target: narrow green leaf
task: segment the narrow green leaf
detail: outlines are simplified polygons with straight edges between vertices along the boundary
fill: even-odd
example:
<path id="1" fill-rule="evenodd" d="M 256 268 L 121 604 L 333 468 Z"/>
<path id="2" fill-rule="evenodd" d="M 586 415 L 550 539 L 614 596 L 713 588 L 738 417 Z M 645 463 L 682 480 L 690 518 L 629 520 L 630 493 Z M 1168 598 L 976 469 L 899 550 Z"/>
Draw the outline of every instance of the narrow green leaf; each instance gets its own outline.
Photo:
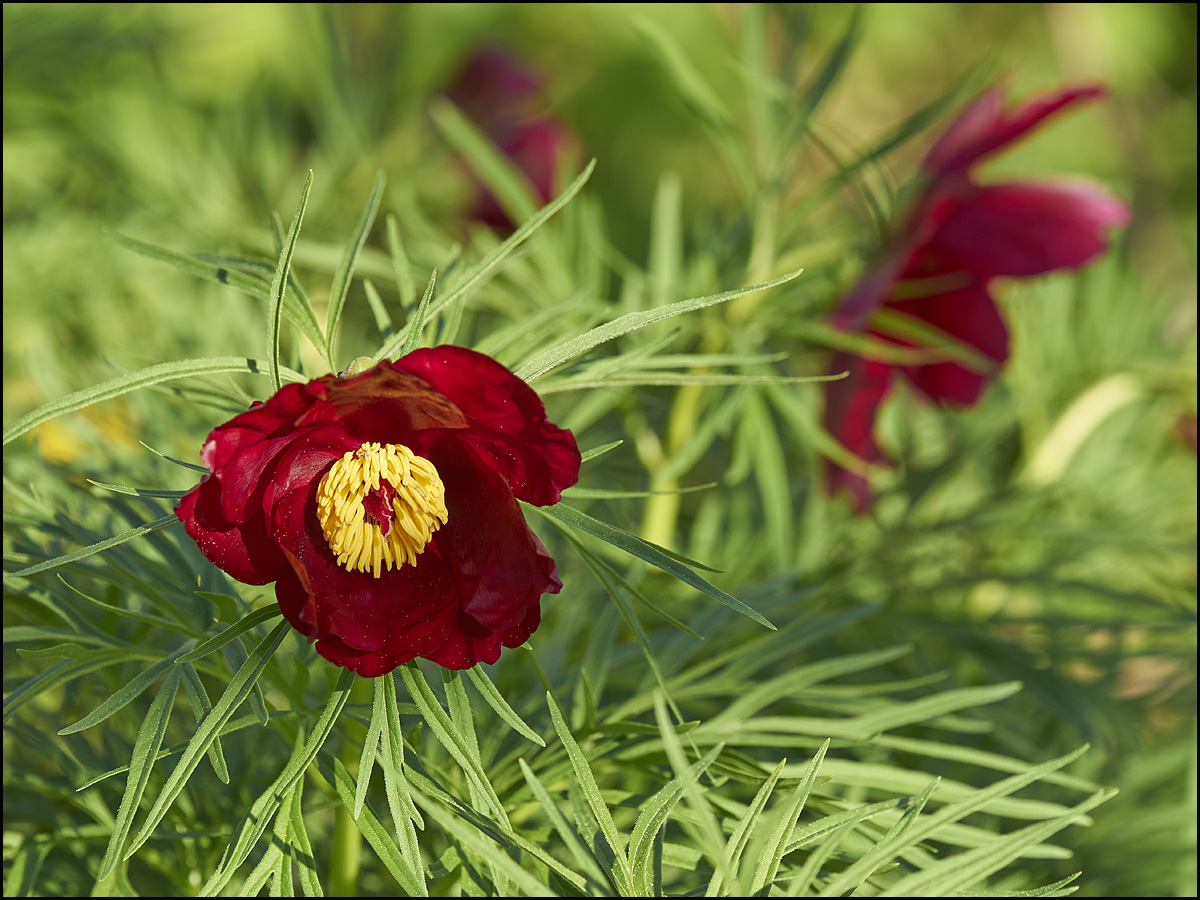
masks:
<path id="1" fill-rule="evenodd" d="M 419 855 L 414 859 L 406 858 L 393 841 L 385 828 L 368 804 L 363 808 L 361 816 L 355 821 L 359 830 L 404 892 L 410 896 L 428 896 Z M 325 752 L 320 752 L 317 758 L 319 770 L 329 783 L 333 786 L 346 809 L 351 810 L 354 804 L 353 779 L 341 761 Z"/>
<path id="2" fill-rule="evenodd" d="M 385 698 L 386 727 L 381 737 L 382 742 L 385 789 L 393 819 L 397 823 L 409 820 L 408 831 L 412 832 L 412 823 L 423 830 L 425 826 L 423 819 L 413 803 L 405 773 L 404 744 L 394 678 L 391 674 L 382 678 Z M 416 848 L 416 835 L 411 833 L 411 847 Z"/>
<path id="3" fill-rule="evenodd" d="M 72 412 L 144 387 L 172 380 L 194 376 L 233 372 L 247 372 L 253 374 L 264 374 L 257 360 L 240 357 L 212 357 L 200 359 L 175 361 L 153 365 L 78 391 L 40 407 L 13 423 L 4 433 L 3 441 L 5 445 L 32 428 L 57 416 Z M 283 370 L 290 380 L 303 382 L 306 378 L 291 370 Z"/>
<path id="4" fill-rule="evenodd" d="M 372 716 L 365 740 L 357 771 L 354 804 L 351 810 L 352 818 L 357 819 L 361 813 L 368 789 L 377 754 L 380 747 L 381 737 L 386 725 L 386 707 L 384 678 L 375 678 L 372 683 L 373 693 L 373 701 Z"/>
<path id="5" fill-rule="evenodd" d="M 381 297 L 370 279 L 364 279 L 363 285 L 364 291 L 376 322 L 376 326 L 384 340 L 389 339 L 394 332 L 394 328 L 391 318 Z"/>
<path id="6" fill-rule="evenodd" d="M 685 583 L 720 601 L 727 606 L 774 631 L 776 627 L 760 614 L 742 602 L 711 584 L 686 566 L 672 558 L 661 548 L 644 541 L 629 533 L 595 519 L 579 511 L 560 503 L 549 507 L 529 507 L 549 517 L 558 519 L 596 536 L 634 556 L 669 573 Z"/>
<path id="7" fill-rule="evenodd" d="M 571 826 L 546 789 L 522 757 L 518 762 L 523 775 L 533 794 L 543 809 L 586 878 L 604 893 L 615 891 L 615 887 L 594 857 L 580 842 L 575 830 Z"/>
<path id="8" fill-rule="evenodd" d="M 786 763 L 785 757 L 777 765 L 760 787 L 726 843 L 725 855 L 734 874 L 739 875 L 740 860 L 751 833 L 758 821 L 776 785 Z M 718 896 L 723 884 L 721 872 L 715 872 L 705 893 L 709 897 Z"/>
<path id="9" fill-rule="evenodd" d="M 436 284 L 438 270 L 434 269 L 427 287 L 417 308 L 409 324 L 407 334 L 399 354 L 399 358 L 405 356 L 416 348 L 419 343 L 430 303 Z"/>
<path id="10" fill-rule="evenodd" d="M 666 72 L 684 100 L 713 127 L 724 130 L 729 130 L 732 119 L 727 107 L 707 82 L 700 69 L 691 62 L 683 47 L 670 30 L 647 17 L 638 15 L 631 20 L 632 25 L 655 47 Z"/>
<path id="11" fill-rule="evenodd" d="M 348 698 L 355 676 L 353 672 L 342 669 L 325 708 L 306 741 L 302 751 L 284 767 L 275 780 L 252 804 L 236 827 L 220 866 L 211 875 L 200 891 L 200 895 L 215 896 L 226 886 L 236 870 L 249 855 L 270 821 L 279 809 L 287 793 L 300 778 L 307 767 L 313 762 L 328 736 Z"/>
<path id="12" fill-rule="evenodd" d="M 139 443 L 148 450 L 161 458 L 165 459 L 177 465 L 206 474 L 210 471 L 204 466 L 179 460 L 162 453 L 139 439 Z"/>
<path id="13" fill-rule="evenodd" d="M 99 482 L 89 478 L 87 481 L 94 486 L 105 490 L 128 495 L 143 497 L 173 499 L 178 499 L 185 495 L 187 491 L 151 489 L 138 488 L 122 485 Z"/>
<path id="14" fill-rule="evenodd" d="M 269 297 L 270 286 L 268 280 L 236 270 L 207 254 L 191 256 L 155 246 L 120 234 L 108 229 L 101 229 L 116 243 L 143 256 L 167 263 L 193 276 L 215 283 L 227 285 L 264 301 Z M 293 290 L 283 295 L 284 312 L 318 350 L 324 354 L 325 344 L 315 313 L 307 299 L 293 282 Z M 263 264 L 264 271 L 272 271 L 269 264 Z"/>
<path id="15" fill-rule="evenodd" d="M 324 895 L 316 868 L 316 861 L 303 816 L 302 804 L 303 796 L 303 778 L 292 787 L 290 801 L 286 805 L 290 833 L 294 850 L 292 862 L 298 872 L 302 891 L 306 897 L 318 897 Z"/>
<path id="16" fill-rule="evenodd" d="M 621 445 L 625 441 L 617 440 L 582 452 L 581 457 L 581 461 L 586 462 L 599 456 Z"/>
<path id="17" fill-rule="evenodd" d="M 268 328 L 267 341 L 269 371 L 273 392 L 278 392 L 282 387 L 279 362 L 279 329 L 286 284 L 289 276 L 292 258 L 308 199 L 314 172 L 310 169 L 298 206 L 282 248 L 268 298 L 268 308 L 267 321 Z M 327 342 L 332 342 L 332 336 L 326 335 Z"/>
<path id="18" fill-rule="evenodd" d="M 124 857 L 128 859 L 152 834 L 194 771 L 201 757 L 219 734 L 222 727 L 246 698 L 290 627 L 289 623 L 282 621 L 265 637 L 249 656 L 246 662 L 233 677 L 214 709 L 198 728 L 159 794 L 137 837 L 133 840 Z"/>
<path id="19" fill-rule="evenodd" d="M 1111 798 L 1118 792 L 1114 789 L 1104 789 L 1097 792 L 1062 816 L 1030 825 L 985 845 L 936 862 L 925 869 L 904 878 L 880 892 L 878 896 L 948 896 L 982 880 L 1017 859 L 1024 849 L 1040 843 L 1053 834 L 1081 820 L 1086 812 Z"/>
<path id="20" fill-rule="evenodd" d="M 480 694 L 491 707 L 507 724 L 524 737 L 540 746 L 545 748 L 545 743 L 538 734 L 527 725 L 508 704 L 492 682 L 486 671 L 479 664 L 467 670 L 468 675 Z"/>
<path id="21" fill-rule="evenodd" d="M 115 820 L 111 837 L 101 864 L 98 880 L 107 879 L 119 861 L 122 848 L 143 795 L 164 736 L 180 679 L 180 669 L 172 669 L 150 707 L 136 737 L 124 793 Z"/>
<path id="22" fill-rule="evenodd" d="M 413 700 L 417 705 L 434 735 L 452 756 L 484 799 L 497 821 L 501 822 L 507 831 L 512 831 L 506 813 L 478 758 L 478 752 L 472 753 L 467 741 L 437 700 L 416 663 L 411 661 L 398 669 Z"/>
<path id="23" fill-rule="evenodd" d="M 477 285 L 483 282 L 492 270 L 550 218 L 571 200 L 587 181 L 595 167 L 595 160 L 592 160 L 580 175 L 553 201 L 545 206 L 533 217 L 527 220 L 503 242 L 490 252 L 464 276 L 462 283 L 452 292 L 440 300 L 427 314 L 430 319 L 444 308 L 457 301 Z M 373 358 L 377 361 L 386 358 L 392 358 L 398 348 L 406 341 L 411 326 L 400 331 L 382 347 Z"/>
<path id="24" fill-rule="evenodd" d="M 554 727 L 566 750 L 586 802 L 597 822 L 615 858 L 613 876 L 617 883 L 618 893 L 630 894 L 632 877 L 626 853 L 625 842 L 621 839 L 608 807 L 603 798 L 586 757 L 571 733 L 553 695 L 548 691 L 546 697 Z"/>
<path id="25" fill-rule="evenodd" d="M 876 870 L 898 858 L 904 850 L 911 846 L 911 842 L 904 840 L 906 833 L 910 832 L 918 822 L 919 816 L 940 783 L 940 779 L 934 777 L 919 794 L 909 800 L 901 815 L 884 836 L 871 848 L 822 887 L 821 894 L 825 896 L 840 896 L 851 893 L 865 882 Z"/>
<path id="26" fill-rule="evenodd" d="M 392 263 L 403 310 L 406 316 L 411 314 L 416 299 L 414 287 L 410 271 L 409 260 L 401 238 L 396 218 L 393 214 L 389 213 L 386 217 L 386 230 L 389 253 Z"/>
<path id="27" fill-rule="evenodd" d="M 499 150 L 488 136 L 469 118 L 452 103 L 444 99 L 435 99 L 429 103 L 430 117 L 451 146 L 463 157 L 485 188 L 493 194 L 503 211 L 515 222 L 524 221 L 536 214 L 538 206 L 537 197 L 524 173 L 509 157 Z"/>
<path id="28" fill-rule="evenodd" d="M 698 848 L 735 896 L 742 896 L 744 892 L 726 854 L 726 843 L 718 821 L 700 786 L 697 778 L 693 777 L 678 736 L 672 726 L 661 691 L 655 690 L 653 700 L 655 717 L 666 756 L 682 787 L 683 796 L 687 798 L 688 807 L 699 825 Z"/>
<path id="29" fill-rule="evenodd" d="M 414 799 L 437 824 L 465 848 L 487 862 L 500 874 L 508 879 L 529 897 L 551 897 L 559 895 L 534 875 L 515 862 L 503 848 L 499 846 L 474 827 L 446 812 L 437 804 L 420 794 L 415 794 Z"/>
<path id="30" fill-rule="evenodd" d="M 385 173 L 381 169 L 376 175 L 371 193 L 351 238 L 344 250 L 338 265 L 334 272 L 330 290 L 330 302 L 326 325 L 327 358 L 333 360 L 335 335 L 349 290 L 357 261 L 377 214 L 386 182 Z"/>
<path id="31" fill-rule="evenodd" d="M 189 663 L 184 663 L 178 667 L 183 674 L 183 683 L 198 727 L 211 712 L 212 708 L 207 692 L 194 667 Z M 208 751 L 209 760 L 214 772 L 224 785 L 231 782 L 218 735 L 213 741 Z"/>
<path id="32" fill-rule="evenodd" d="M 653 889 L 655 839 L 660 837 L 670 813 L 683 794 L 683 784 L 677 776 L 662 788 L 644 804 L 639 814 L 630 840 L 628 853 L 634 884 L 634 895 L 658 896 Z M 690 767 L 690 777 L 697 779 L 703 775 L 724 749 L 724 744 L 717 744 Z"/>
<path id="33" fill-rule="evenodd" d="M 60 574 L 56 574 L 56 578 L 73 593 L 109 613 L 115 616 L 126 618 L 165 628 L 182 633 L 191 634 L 193 629 L 185 625 L 151 614 L 143 613 L 139 611 L 109 604 L 88 595 L 79 590 L 64 579 Z M 5 629 L 6 641 L 11 633 L 10 629 Z M 84 640 L 84 636 L 80 635 L 77 639 Z"/>
<path id="34" fill-rule="evenodd" d="M 130 703 L 153 683 L 163 672 L 172 667 L 176 659 L 183 651 L 182 647 L 172 655 L 160 660 L 134 677 L 131 681 L 115 692 L 90 713 L 78 721 L 61 729 L 57 733 L 61 735 L 73 734 L 91 727 L 105 720 Z M 184 644 L 185 648 L 191 645 L 190 640 Z"/>
<path id="35" fill-rule="evenodd" d="M 214 652 L 253 628 L 282 614 L 278 604 L 272 604 L 253 611 L 226 629 L 204 641 L 192 650 L 180 657 L 176 662 L 187 663 L 200 659 Z"/>
<path id="36" fill-rule="evenodd" d="M 770 281 L 709 296 L 681 301 L 647 310 L 631 312 L 562 343 L 536 356 L 514 372 L 520 378 L 529 381 L 600 344 L 659 320 L 724 302 L 747 294 L 777 286 L 792 280 L 800 275 L 803 270 L 797 270 Z"/>
<path id="37" fill-rule="evenodd" d="M 650 490 L 646 491 L 628 491 L 582 488 L 573 486 L 563 491 L 563 495 L 570 498 L 587 499 L 627 499 L 669 494 L 682 494 L 711 489 L 717 486 L 716 482 L 709 483 L 671 490 L 659 491 Z"/>
<path id="38" fill-rule="evenodd" d="M 945 806 L 919 822 L 906 834 L 904 843 L 895 848 L 895 853 L 916 845 L 936 834 L 943 825 L 960 820 L 970 814 L 986 807 L 995 810 L 994 800 L 1012 793 L 1075 760 L 1087 750 L 1087 744 L 1073 752 L 1030 768 L 1024 772 L 1009 777 L 980 790 L 970 792 L 966 797 Z"/>
<path id="39" fill-rule="evenodd" d="M 760 855 L 749 889 L 751 895 L 758 895 L 773 882 L 783 857 L 788 851 L 797 822 L 816 780 L 822 762 L 830 744 L 828 738 L 815 754 L 788 804 L 782 812 Z"/>
<path id="40" fill-rule="evenodd" d="M 998 684 L 950 690 L 923 697 L 910 703 L 893 703 L 877 712 L 867 713 L 854 718 L 850 724 L 864 736 L 918 722 L 924 721 L 962 709 L 1001 701 L 1020 691 L 1022 687 L 1021 682 L 1007 682 Z"/>

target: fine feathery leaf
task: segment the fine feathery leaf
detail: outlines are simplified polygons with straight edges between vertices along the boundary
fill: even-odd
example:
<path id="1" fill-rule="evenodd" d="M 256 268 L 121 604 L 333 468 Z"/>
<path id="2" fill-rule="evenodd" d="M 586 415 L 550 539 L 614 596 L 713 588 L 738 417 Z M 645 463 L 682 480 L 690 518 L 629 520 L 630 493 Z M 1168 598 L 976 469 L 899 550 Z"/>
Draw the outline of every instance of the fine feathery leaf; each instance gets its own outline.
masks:
<path id="1" fill-rule="evenodd" d="M 1111 798 L 1118 792 L 1114 789 L 1101 789 L 1063 815 L 1049 820 L 1036 823 L 955 856 L 939 860 L 921 871 L 907 876 L 880 893 L 879 896 L 948 896 L 978 882 L 1017 859 L 1025 849 L 1040 843 L 1053 834 L 1073 824 L 1084 820 L 1086 812 Z"/>
<path id="2" fill-rule="evenodd" d="M 133 840 L 124 857 L 128 859 L 152 834 L 180 793 L 204 754 L 219 734 L 222 727 L 251 692 L 263 670 L 291 626 L 283 620 L 265 637 L 248 657 L 245 663 L 234 675 L 220 699 L 198 728 L 159 794 L 139 833 Z"/>
<path id="3" fill-rule="evenodd" d="M 222 373 L 240 373 L 263 374 L 259 361 L 243 357 L 210 357 L 156 364 L 78 391 L 44 405 L 22 417 L 5 430 L 3 440 L 5 445 L 32 428 L 55 417 L 78 410 L 141 388 L 181 378 Z M 281 368 L 280 373 L 287 376 L 290 381 L 306 381 L 303 375 L 286 368 Z"/>
<path id="4" fill-rule="evenodd" d="M 279 774 L 272 785 L 258 797 L 246 812 L 236 828 L 221 864 L 201 889 L 200 894 L 208 896 L 216 895 L 226 886 L 237 868 L 247 858 L 265 829 L 267 823 L 276 813 L 289 790 L 300 778 L 307 767 L 313 762 L 333 728 L 338 716 L 348 699 L 355 675 L 350 670 L 342 670 L 322 714 L 313 728 L 301 752 Z"/>
<path id="5" fill-rule="evenodd" d="M 483 281 L 496 266 L 575 196 L 587 181 L 595 167 L 595 160 L 592 160 L 580 175 L 576 177 L 560 196 L 545 206 L 534 216 L 526 221 L 509 237 L 490 252 L 466 274 L 457 288 L 438 302 L 429 312 L 427 317 L 431 318 L 449 305 L 460 300 L 467 292 Z M 407 339 L 409 327 L 402 329 L 387 342 L 373 358 L 376 361 L 392 357 Z"/>
<path id="6" fill-rule="evenodd" d="M 207 639 L 190 651 L 177 659 L 177 663 L 188 663 L 202 658 L 214 652 L 256 626 L 282 614 L 278 604 L 270 604 L 248 614 L 240 620 L 217 634 Z"/>
<path id="7" fill-rule="evenodd" d="M 830 740 L 826 739 L 811 761 L 793 795 L 781 815 L 761 852 L 750 886 L 750 894 L 757 895 L 773 882 L 783 857 L 787 851 L 799 817 L 816 780 L 821 764 L 830 745 Z"/>
<path id="8" fill-rule="evenodd" d="M 534 796 L 538 801 L 586 878 L 601 889 L 603 893 L 612 893 L 615 887 L 592 854 L 582 844 L 577 834 L 543 785 L 522 757 L 517 760 L 522 773 Z"/>
<path id="9" fill-rule="evenodd" d="M 433 269 L 429 282 L 420 302 L 409 324 L 407 334 L 399 354 L 401 358 L 416 349 L 420 340 L 421 334 L 427 315 L 430 303 L 435 289 L 437 277 L 437 270 Z"/>
<path id="10" fill-rule="evenodd" d="M 792 280 L 803 273 L 800 269 L 769 281 L 713 295 L 681 301 L 650 309 L 632 312 L 590 330 L 547 350 L 528 361 L 514 372 L 518 377 L 528 382 L 596 346 L 659 320 L 728 301 L 744 295 L 768 289 Z"/>
<path id="11" fill-rule="evenodd" d="M 755 610 L 713 585 L 686 566 L 670 556 L 662 549 L 631 534 L 560 503 L 549 507 L 530 507 L 545 515 L 565 522 L 581 530 L 588 532 L 661 569 L 771 630 L 775 630 L 775 626 Z"/>
<path id="12" fill-rule="evenodd" d="M 107 719 L 126 706 L 151 685 L 163 672 L 172 667 L 175 661 L 192 642 L 189 640 L 173 654 L 161 660 L 139 673 L 129 682 L 110 696 L 93 711 L 78 721 L 59 730 L 58 735 L 73 734 L 91 727 Z"/>
<path id="13" fill-rule="evenodd" d="M 148 782 L 151 771 L 160 749 L 176 694 L 182 669 L 173 668 L 152 703 L 142 723 L 135 741 L 125 789 L 97 880 L 101 881 L 108 877 L 119 861 L 121 851 Z"/>
<path id="14" fill-rule="evenodd" d="M 385 173 L 381 169 L 376 175 L 371 193 L 353 234 L 345 249 L 333 276 L 330 291 L 330 301 L 326 325 L 327 359 L 333 360 L 335 335 L 349 290 L 358 258 L 378 212 L 386 180 Z"/>
<path id="15" fill-rule="evenodd" d="M 102 229 L 114 242 L 143 256 L 167 263 L 191 275 L 213 283 L 227 285 L 249 295 L 265 300 L 269 297 L 270 286 L 266 279 L 231 268 L 234 262 L 203 254 L 192 256 L 152 245 L 107 229 Z M 283 299 L 283 312 L 321 353 L 325 353 L 325 343 L 316 315 L 307 298 L 293 281 Z M 255 270 L 271 271 L 270 263 L 263 263 L 253 266 Z"/>
<path id="16" fill-rule="evenodd" d="M 415 858 L 408 858 L 398 848 L 385 827 L 368 804 L 355 822 L 356 826 L 402 889 L 408 896 L 428 896 L 419 855 Z M 354 780 L 340 760 L 323 751 L 317 755 L 318 770 L 335 789 L 344 806 L 349 810 L 354 807 Z"/>
<path id="17" fill-rule="evenodd" d="M 312 183 L 313 173 L 310 168 L 301 197 L 282 248 L 268 298 L 267 339 L 269 371 L 273 392 L 278 392 L 282 387 L 279 362 L 279 330 L 283 300 L 288 279 L 293 255 Z M 332 336 L 326 335 L 327 342 L 332 342 Z"/>
<path id="18" fill-rule="evenodd" d="M 545 748 L 545 744 L 540 736 L 525 723 L 504 699 L 485 671 L 478 664 L 466 671 L 468 675 L 480 694 L 502 720 L 524 737 L 540 746 Z"/>
<path id="19" fill-rule="evenodd" d="M 16 572 L 6 574 L 5 578 L 27 576 L 71 563 L 103 551 L 178 521 L 174 513 L 137 527 L 131 530 L 80 549 L 69 554 L 44 561 Z"/>

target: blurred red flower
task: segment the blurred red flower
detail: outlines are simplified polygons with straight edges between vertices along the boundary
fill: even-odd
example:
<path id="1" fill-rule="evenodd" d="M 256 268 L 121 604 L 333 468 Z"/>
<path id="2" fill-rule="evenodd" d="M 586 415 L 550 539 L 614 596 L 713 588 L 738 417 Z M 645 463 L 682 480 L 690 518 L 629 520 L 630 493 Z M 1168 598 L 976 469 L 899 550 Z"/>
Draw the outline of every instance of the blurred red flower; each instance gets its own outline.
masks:
<path id="1" fill-rule="evenodd" d="M 556 197 L 559 162 L 574 141 L 571 133 L 561 121 L 540 108 L 542 82 L 534 70 L 522 64 L 505 50 L 491 45 L 475 51 L 446 93 L 488 136 L 507 157 L 525 174 L 539 199 L 544 203 Z M 470 216 L 502 231 L 516 227 L 492 194 L 480 186 Z"/>
<path id="2" fill-rule="evenodd" d="M 211 473 L 179 501 L 175 512 L 204 555 L 233 578 L 252 585 L 273 582 L 283 615 L 327 660 L 368 677 L 382 675 L 419 656 L 456 670 L 499 659 L 500 648 L 520 646 L 540 624 L 540 595 L 561 590 L 553 560 L 526 522 L 516 501 L 552 505 L 577 478 L 581 457 L 572 434 L 547 421 L 542 402 L 529 386 L 487 356 L 457 346 L 422 349 L 349 377 L 327 375 L 304 384 L 291 384 L 210 433 L 201 458 Z"/>
<path id="3" fill-rule="evenodd" d="M 994 86 L 970 104 L 938 139 L 922 162 L 922 191 L 876 262 L 833 312 L 832 323 L 838 330 L 863 333 L 895 345 L 917 347 L 913 340 L 880 330 L 874 319 L 881 308 L 935 329 L 975 350 L 982 365 L 971 368 L 953 359 L 898 366 L 840 351 L 833 355 L 831 372 L 849 371 L 847 378 L 826 385 L 825 427 L 853 454 L 873 464 L 887 461 L 873 437 L 874 416 L 899 372 L 931 400 L 958 406 L 972 406 L 1009 356 L 1009 332 L 989 289 L 992 278 L 1002 276 L 1024 278 L 1059 269 L 1080 267 L 1107 251 L 1109 229 L 1129 222 L 1129 207 L 1100 187 L 1076 182 L 1016 182 L 980 185 L 972 179 L 972 167 L 1008 146 L 1060 110 L 1107 95 L 1104 87 L 1088 85 L 1065 88 L 1046 97 L 1026 100 L 1010 112 L 1003 109 L 1003 89 Z M 867 512 L 873 501 L 868 479 L 829 462 L 826 485 L 829 492 L 850 491 L 858 512 Z"/>

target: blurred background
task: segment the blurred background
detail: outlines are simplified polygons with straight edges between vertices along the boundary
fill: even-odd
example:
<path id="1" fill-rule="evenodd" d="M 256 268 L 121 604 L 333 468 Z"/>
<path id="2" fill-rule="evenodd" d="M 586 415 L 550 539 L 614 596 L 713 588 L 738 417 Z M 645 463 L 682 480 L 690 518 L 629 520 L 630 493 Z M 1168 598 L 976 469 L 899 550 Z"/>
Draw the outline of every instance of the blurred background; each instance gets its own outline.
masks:
<path id="1" fill-rule="evenodd" d="M 765 202 L 782 211 L 768 276 L 805 266 L 786 302 L 748 311 L 735 346 L 789 354 L 781 374 L 820 374 L 829 352 L 818 327 L 876 250 L 899 192 L 947 116 L 990 82 L 1003 81 L 1013 99 L 1079 80 L 1108 83 L 1111 99 L 1060 118 L 987 166 L 985 178 L 1089 176 L 1131 204 L 1134 220 L 1096 267 L 1009 286 L 999 293 L 1014 336 L 1010 365 L 976 410 L 946 414 L 900 392 L 881 417 L 881 442 L 898 463 L 874 516 L 864 519 L 820 495 L 819 454 L 806 444 L 803 421 L 766 402 L 749 425 L 724 425 L 682 481 L 721 487 L 683 498 L 664 543 L 728 570 L 717 583 L 735 593 L 782 575 L 795 593 L 833 608 L 877 602 L 888 610 L 830 645 L 848 651 L 908 639 L 920 648 L 903 677 L 941 672 L 966 685 L 1019 678 L 1027 690 L 998 709 L 991 746 L 1035 761 L 1092 741 L 1078 773 L 1123 791 L 1067 838 L 1084 896 L 1195 895 L 1196 11 L 1195 4 L 769 4 L 752 11 L 742 4 L 8 4 L 4 4 L 4 423 L 47 402 L 145 364 L 210 355 L 263 356 L 265 325 L 261 304 L 119 248 L 103 229 L 183 252 L 274 257 L 269 214 L 289 219 L 309 168 L 315 173 L 296 264 L 319 315 L 342 247 L 381 168 L 389 177 L 381 209 L 397 216 L 416 282 L 496 243 L 473 212 L 478 186 L 430 112 L 481 47 L 497 48 L 537 75 L 527 101 L 563 133 L 560 185 L 594 157 L 599 163 L 580 204 L 595 313 L 605 315 L 751 283 L 753 233 Z M 6 482 L 38 485 L 50 503 L 88 520 L 86 478 L 184 490 L 194 477 L 146 453 L 139 441 L 191 462 L 219 414 L 204 393 L 164 388 L 135 393 L 44 424 L 5 450 Z M 575 427 L 585 448 L 623 437 L 629 443 L 594 473 L 593 486 L 646 487 L 670 450 L 671 389 L 646 389 L 595 403 L 548 393 L 551 418 Z M 491 323 L 549 308 L 577 286 L 571 279 L 496 287 L 458 339 L 487 337 Z M 379 346 L 371 309 L 356 282 L 339 338 L 339 366 Z M 761 27 L 778 103 L 764 110 L 750 102 L 746 33 Z M 393 310 L 403 302 L 377 225 L 360 265 Z M 289 336 L 285 351 L 309 376 L 322 373 L 319 356 Z M 546 629 L 569 645 L 585 626 L 551 610 Z M 645 509 L 613 501 L 607 519 L 638 531 Z M 859 182 L 835 176 L 840 166 L 876 151 Z M 730 320 L 698 316 L 692 349 Z M 1074 408 L 1086 424 L 1072 436 L 1055 429 Z M 783 472 L 785 504 L 773 501 L 768 472 Z M 1048 474 L 1028 474 L 1040 451 L 1055 460 Z M 819 409 L 819 389 L 805 384 L 797 402 Z"/>

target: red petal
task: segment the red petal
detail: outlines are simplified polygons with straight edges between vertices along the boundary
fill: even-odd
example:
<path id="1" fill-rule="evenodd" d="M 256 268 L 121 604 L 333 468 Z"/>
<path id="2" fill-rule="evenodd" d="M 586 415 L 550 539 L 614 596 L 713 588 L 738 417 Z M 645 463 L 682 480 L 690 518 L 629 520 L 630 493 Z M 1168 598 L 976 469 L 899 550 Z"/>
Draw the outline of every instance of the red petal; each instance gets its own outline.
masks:
<path id="1" fill-rule="evenodd" d="M 440 551 L 447 555 L 450 568 L 454 571 L 461 607 L 468 616 L 491 630 L 505 630 L 518 624 L 524 616 L 524 608 L 536 602 L 543 592 L 556 592 L 560 587 L 553 562 L 526 523 L 520 509 L 501 476 L 493 471 L 470 444 L 447 448 L 432 457 L 445 486 L 448 521 L 434 537 Z"/>
<path id="2" fill-rule="evenodd" d="M 1048 117 L 1075 104 L 1101 98 L 1108 94 L 1105 86 L 1093 84 L 1068 87 L 1043 97 L 1028 99 L 1007 114 L 1002 110 L 1003 90 L 999 87 L 990 88 L 968 106 L 945 131 L 926 155 L 921 167 L 935 178 L 942 178 L 954 172 L 963 172 L 976 163 L 1018 140 Z"/>
<path id="3" fill-rule="evenodd" d="M 826 429 L 851 452 L 868 462 L 885 462 L 886 458 L 872 437 L 877 408 L 890 390 L 893 367 L 881 361 L 864 359 L 839 350 L 834 354 L 830 369 L 831 373 L 849 371 L 847 378 L 826 383 L 826 402 L 824 421 Z M 854 495 L 856 511 L 863 512 L 871 507 L 871 491 L 868 479 L 827 461 L 826 466 L 826 489 L 831 495 L 845 489 Z"/>
<path id="4" fill-rule="evenodd" d="M 1009 340 L 1007 327 L 993 299 L 982 285 L 976 284 L 968 287 L 914 300 L 889 302 L 888 306 L 896 311 L 924 321 L 973 348 L 996 362 L 995 367 L 986 372 L 973 371 L 956 362 L 935 363 L 919 366 L 905 366 L 901 370 L 911 382 L 933 400 L 968 406 L 977 401 L 985 386 L 991 382 L 1008 356 Z"/>
<path id="5" fill-rule="evenodd" d="M 491 358 L 464 348 L 445 345 L 430 349 L 419 349 L 396 361 L 393 367 L 417 376 L 451 401 L 469 419 L 469 427 L 458 435 L 485 453 L 494 468 L 504 476 L 514 496 L 535 505 L 550 505 L 559 502 L 562 490 L 576 482 L 580 464 L 580 454 L 573 435 L 547 421 L 542 401 L 529 386 Z"/>
<path id="6" fill-rule="evenodd" d="M 383 571 L 378 579 L 368 572 L 349 571 L 338 565 L 324 538 L 316 514 L 316 483 L 308 489 L 293 490 L 281 499 L 273 511 L 274 533 L 291 565 L 276 584 L 276 595 L 286 619 L 303 634 L 316 641 L 319 654 L 366 677 L 384 673 L 407 661 L 430 652 L 444 642 L 458 612 L 452 573 L 432 544 L 418 557 L 418 565 Z"/>
<path id="7" fill-rule="evenodd" d="M 205 476 L 201 483 L 181 498 L 174 510 L 188 533 L 206 557 L 233 578 L 247 584 L 265 584 L 275 580 L 286 567 L 286 561 L 267 531 L 265 517 L 260 513 L 239 524 L 229 523 L 222 511 L 220 482 L 212 476 Z"/>
<path id="8" fill-rule="evenodd" d="M 300 422 L 305 423 L 320 421 L 334 422 L 363 441 L 403 444 L 416 450 L 414 433 L 424 430 L 465 428 L 469 420 L 452 402 L 419 377 L 401 370 L 393 364 L 385 362 L 354 377 L 333 379 L 328 387 L 329 402 L 315 407 Z"/>
<path id="9" fill-rule="evenodd" d="M 1129 209 L 1105 190 L 1090 185 L 1066 183 L 1010 183 L 979 187 L 969 199 L 957 203 L 941 224 L 924 252 L 936 257 L 943 271 L 966 270 L 982 280 L 993 275 L 1028 277 L 1057 269 L 1080 267 L 1108 250 L 1108 229 L 1128 222 Z"/>

